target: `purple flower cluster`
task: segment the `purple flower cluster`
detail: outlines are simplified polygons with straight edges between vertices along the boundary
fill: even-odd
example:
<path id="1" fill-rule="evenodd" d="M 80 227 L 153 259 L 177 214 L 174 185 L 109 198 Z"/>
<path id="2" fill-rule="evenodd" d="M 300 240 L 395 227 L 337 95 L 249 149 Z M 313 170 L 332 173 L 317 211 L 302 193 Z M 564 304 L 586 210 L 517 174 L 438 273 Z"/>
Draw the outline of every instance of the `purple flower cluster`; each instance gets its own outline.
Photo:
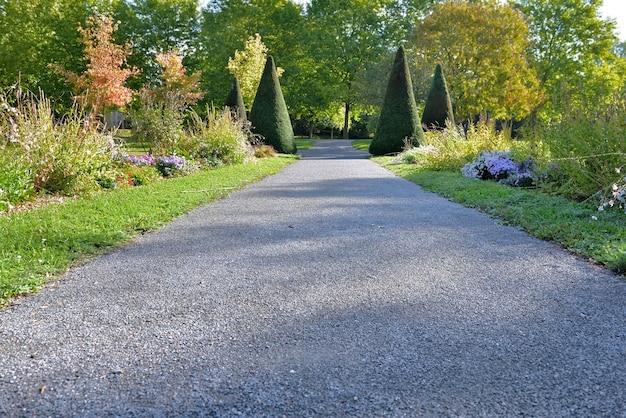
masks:
<path id="1" fill-rule="evenodd" d="M 486 165 L 489 173 L 492 177 L 498 180 L 505 179 L 512 173 L 517 171 L 518 165 L 507 156 L 504 158 L 496 158 L 486 161 Z"/>
<path id="2" fill-rule="evenodd" d="M 126 155 L 127 161 L 136 166 L 148 166 L 155 165 L 155 160 L 153 156 L 151 155 L 144 155 L 138 156 Z"/>
<path id="3" fill-rule="evenodd" d="M 488 180 L 497 180 L 501 183 L 513 186 L 527 187 L 533 185 L 535 178 L 532 160 L 527 160 L 521 163 L 517 163 L 512 160 L 509 152 L 492 151 L 490 152 L 483 151 L 471 162 L 465 165 L 461 170 L 464 177 Z"/>
<path id="4" fill-rule="evenodd" d="M 157 157 L 156 162 L 156 168 L 163 176 L 167 177 L 172 175 L 177 171 L 182 171 L 186 164 L 185 158 L 173 155 L 168 157 Z"/>

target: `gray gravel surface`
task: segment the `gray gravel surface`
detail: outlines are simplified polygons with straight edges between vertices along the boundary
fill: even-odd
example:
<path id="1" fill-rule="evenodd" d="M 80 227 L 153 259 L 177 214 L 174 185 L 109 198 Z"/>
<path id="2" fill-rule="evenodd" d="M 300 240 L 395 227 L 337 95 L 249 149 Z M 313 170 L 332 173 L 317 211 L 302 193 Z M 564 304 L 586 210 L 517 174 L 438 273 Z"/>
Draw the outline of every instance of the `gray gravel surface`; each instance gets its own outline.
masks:
<path id="1" fill-rule="evenodd" d="M 300 161 L 281 172 L 215 203 L 202 207 L 124 248 L 71 271 L 58 282 L 0 312 L 0 416 L 118 416 L 161 417 L 180 416 L 252 417 L 305 416 L 547 416 L 626 416 L 626 281 L 554 246 L 420 189 L 369 161 L 345 141 L 322 141 Z"/>

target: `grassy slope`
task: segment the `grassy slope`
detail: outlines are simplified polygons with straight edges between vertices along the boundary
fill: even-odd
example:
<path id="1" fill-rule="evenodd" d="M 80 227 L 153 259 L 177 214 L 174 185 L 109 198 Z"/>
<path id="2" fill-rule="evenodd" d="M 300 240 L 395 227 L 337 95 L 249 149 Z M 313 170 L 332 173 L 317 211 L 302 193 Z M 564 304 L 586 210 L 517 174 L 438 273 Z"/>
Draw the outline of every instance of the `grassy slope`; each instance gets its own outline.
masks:
<path id="1" fill-rule="evenodd" d="M 77 200 L 68 200 L 61 204 L 51 204 L 41 208 L 0 217 L 0 234 L 3 238 L 0 242 L 0 306 L 7 303 L 9 298 L 34 291 L 44 283 L 76 263 L 86 259 L 90 255 L 99 254 L 128 241 L 142 232 L 153 230 L 165 224 L 174 217 L 179 216 L 201 205 L 218 199 L 239 188 L 279 171 L 287 165 L 295 161 L 295 157 L 282 156 L 278 158 L 263 159 L 254 164 L 236 165 L 160 182 L 146 186 L 116 190 Z"/>

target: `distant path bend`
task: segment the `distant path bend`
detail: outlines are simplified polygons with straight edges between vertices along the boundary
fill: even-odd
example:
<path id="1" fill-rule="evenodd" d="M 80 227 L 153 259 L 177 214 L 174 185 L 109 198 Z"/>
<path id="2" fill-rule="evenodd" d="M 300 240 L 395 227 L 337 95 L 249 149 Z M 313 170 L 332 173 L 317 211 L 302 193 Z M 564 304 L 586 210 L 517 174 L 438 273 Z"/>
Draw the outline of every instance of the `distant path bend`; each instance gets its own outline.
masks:
<path id="1" fill-rule="evenodd" d="M 195 211 L 118 251 L 71 270 L 63 279 L 14 307 L 0 311 L 0 416 L 131 416 L 148 417 L 193 416 L 352 416 L 361 417 L 384 416 L 626 416 L 626 282 L 550 244 L 425 191 L 370 162 L 347 141 L 321 141 L 299 161 L 278 174 Z"/>

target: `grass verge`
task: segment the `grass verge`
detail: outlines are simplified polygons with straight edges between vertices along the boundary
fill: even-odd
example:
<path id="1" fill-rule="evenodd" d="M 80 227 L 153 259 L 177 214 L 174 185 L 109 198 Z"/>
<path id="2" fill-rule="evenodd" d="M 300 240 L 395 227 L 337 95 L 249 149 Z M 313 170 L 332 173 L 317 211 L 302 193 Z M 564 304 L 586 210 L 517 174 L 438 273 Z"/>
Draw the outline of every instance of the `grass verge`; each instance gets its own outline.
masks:
<path id="1" fill-rule="evenodd" d="M 353 147 L 358 150 L 365 151 L 369 151 L 369 146 L 371 143 L 371 139 L 363 139 L 359 140 L 353 140 L 352 143 Z"/>
<path id="2" fill-rule="evenodd" d="M 577 254 L 604 265 L 619 274 L 626 275 L 626 216 L 620 210 L 607 210 L 599 213 L 597 206 L 586 203 L 581 203 L 558 197 L 545 195 L 535 190 L 509 187 L 492 181 L 485 181 L 465 178 L 459 173 L 421 170 L 408 164 L 392 164 L 393 157 L 377 157 L 372 159 L 400 176 L 420 185 L 424 189 L 441 195 L 450 200 L 468 207 L 476 208 L 501 220 L 505 223 L 519 227 L 535 237 L 554 242 Z"/>
<path id="3" fill-rule="evenodd" d="M 296 146 L 298 150 L 310 149 L 313 148 L 314 144 L 315 144 L 315 140 L 298 138 L 294 141 L 296 142 Z"/>
<path id="4" fill-rule="evenodd" d="M 199 206 L 221 198 L 235 190 L 275 173 L 296 160 L 294 156 L 281 156 L 274 158 L 261 159 L 254 163 L 229 166 L 184 177 L 176 178 L 140 187 L 118 189 L 77 200 L 69 200 L 60 204 L 51 204 L 31 211 L 19 212 L 0 217 L 0 234 L 3 238 L 0 242 L 0 306 L 8 304 L 10 298 L 36 291 L 40 286 L 71 266 L 86 260 L 91 256 L 103 253 L 132 239 L 139 234 L 156 229 L 173 219 Z"/>

